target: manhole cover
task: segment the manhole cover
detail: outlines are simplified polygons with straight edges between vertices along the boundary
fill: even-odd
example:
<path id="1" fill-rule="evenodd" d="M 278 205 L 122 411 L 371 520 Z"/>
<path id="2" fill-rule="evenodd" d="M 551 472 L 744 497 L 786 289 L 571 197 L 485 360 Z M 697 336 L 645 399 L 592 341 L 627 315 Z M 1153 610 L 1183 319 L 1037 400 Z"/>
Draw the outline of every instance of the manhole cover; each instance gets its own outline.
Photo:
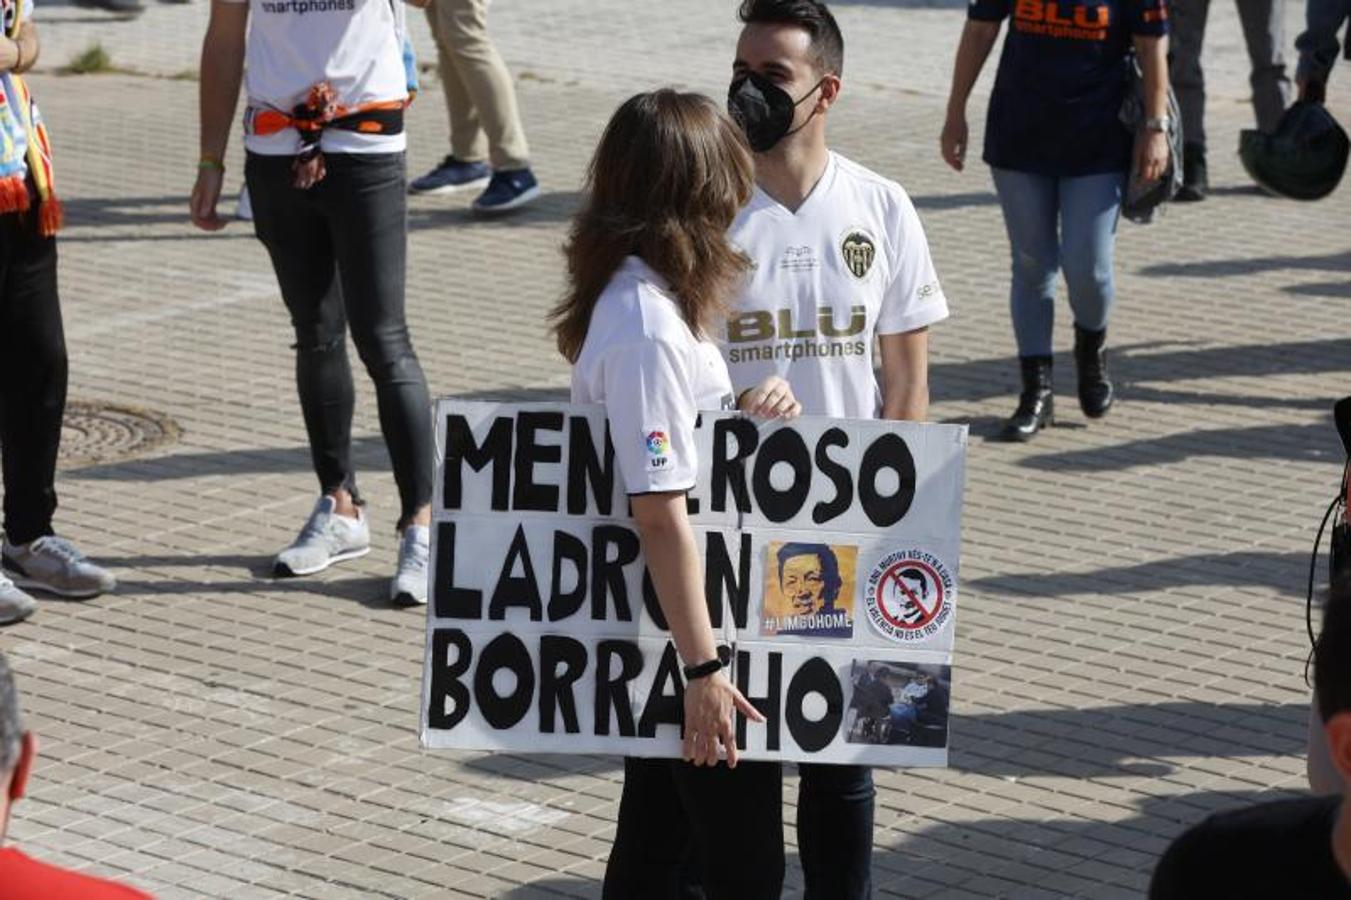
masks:
<path id="1" fill-rule="evenodd" d="M 164 414 L 134 407 L 109 403 L 70 400 L 66 405 L 58 464 L 64 468 L 84 467 L 112 462 L 143 454 L 177 440 L 181 431 L 175 422 Z"/>

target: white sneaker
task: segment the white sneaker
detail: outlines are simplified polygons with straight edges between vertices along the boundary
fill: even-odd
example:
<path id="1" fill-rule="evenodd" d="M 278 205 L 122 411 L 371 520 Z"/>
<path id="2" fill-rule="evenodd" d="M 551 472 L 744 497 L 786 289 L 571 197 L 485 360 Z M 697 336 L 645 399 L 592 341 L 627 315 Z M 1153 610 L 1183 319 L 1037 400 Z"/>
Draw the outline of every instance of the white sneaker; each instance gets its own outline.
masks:
<path id="1" fill-rule="evenodd" d="M 247 184 L 241 186 L 235 213 L 236 220 L 253 222 L 253 213 L 252 206 Z"/>
<path id="2" fill-rule="evenodd" d="M 405 528 L 401 539 L 396 574 L 391 583 L 390 596 L 392 602 L 399 605 L 425 605 L 428 601 L 429 539 L 429 530 L 427 526 L 410 525 Z"/>
<path id="3" fill-rule="evenodd" d="M 111 573 L 89 561 L 70 540 L 56 536 L 43 536 L 23 545 L 11 544 L 7 537 L 0 547 L 0 562 L 6 575 L 20 588 L 35 589 L 74 599 L 88 599 L 116 588 L 116 580 Z"/>
<path id="4" fill-rule="evenodd" d="M 37 604 L 34 598 L 19 588 L 8 578 L 0 573 L 0 625 L 12 624 L 23 620 L 33 613 L 36 609 Z"/>
<path id="5" fill-rule="evenodd" d="M 358 511 L 358 517 L 354 519 L 335 513 L 336 501 L 332 497 L 322 496 L 295 541 L 278 555 L 274 564 L 274 576 L 279 577 L 292 577 L 314 574 L 336 563 L 366 555 L 370 549 L 369 531 L 365 516 Z"/>

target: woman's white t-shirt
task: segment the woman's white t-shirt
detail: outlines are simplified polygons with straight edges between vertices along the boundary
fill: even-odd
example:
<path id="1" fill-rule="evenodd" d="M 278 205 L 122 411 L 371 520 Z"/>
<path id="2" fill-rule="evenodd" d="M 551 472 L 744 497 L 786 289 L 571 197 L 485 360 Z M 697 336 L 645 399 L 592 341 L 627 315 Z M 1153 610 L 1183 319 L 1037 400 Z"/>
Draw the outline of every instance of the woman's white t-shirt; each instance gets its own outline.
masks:
<path id="1" fill-rule="evenodd" d="M 277 109 L 289 113 L 318 82 L 329 82 L 344 107 L 407 98 L 407 74 L 403 58 L 403 0 L 226 0 L 249 4 L 250 24 L 246 46 L 245 83 L 249 107 Z M 321 148 L 326 153 L 388 153 L 406 149 L 406 135 L 371 135 L 329 128 L 322 133 Z M 298 131 L 289 128 L 270 136 L 246 134 L 245 145 L 249 151 L 265 155 L 295 155 L 301 146 Z"/>
<path id="2" fill-rule="evenodd" d="M 727 368 L 716 345 L 695 335 L 682 317 L 665 281 L 638 257 L 629 256 L 616 272 L 594 306 L 585 342 L 572 370 L 571 396 L 572 402 L 604 404 L 621 476 L 629 494 L 687 490 L 694 486 L 698 468 L 693 432 L 699 410 L 731 409 L 733 397 Z"/>
<path id="3" fill-rule="evenodd" d="M 900 185 L 831 152 L 825 171 L 812 192 L 796 211 L 790 211 L 758 188 L 731 228 L 728 238 L 751 258 L 755 268 L 735 301 L 727 330 L 725 350 L 734 385 L 739 392 L 775 374 L 787 380 L 806 414 L 854 418 L 876 418 L 881 412 L 881 394 L 874 372 L 874 336 L 908 332 L 947 318 L 948 307 L 933 264 L 923 228 L 911 200 Z"/>

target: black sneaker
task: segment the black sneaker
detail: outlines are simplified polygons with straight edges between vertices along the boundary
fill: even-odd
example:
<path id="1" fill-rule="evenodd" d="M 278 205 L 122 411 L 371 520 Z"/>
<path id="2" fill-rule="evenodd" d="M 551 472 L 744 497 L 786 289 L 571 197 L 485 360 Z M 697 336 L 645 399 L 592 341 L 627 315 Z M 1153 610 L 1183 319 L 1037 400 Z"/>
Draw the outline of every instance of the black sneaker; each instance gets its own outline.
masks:
<path id="1" fill-rule="evenodd" d="M 1173 199 L 1177 202 L 1198 202 L 1205 199 L 1209 188 L 1205 150 L 1196 145 L 1185 145 L 1183 152 L 1183 184 Z"/>
<path id="2" fill-rule="evenodd" d="M 487 188 L 473 203 L 473 208 L 477 213 L 490 214 L 501 213 L 517 209 L 533 201 L 540 196 L 541 190 L 535 177 L 529 168 L 510 170 L 501 170 L 494 172 Z"/>

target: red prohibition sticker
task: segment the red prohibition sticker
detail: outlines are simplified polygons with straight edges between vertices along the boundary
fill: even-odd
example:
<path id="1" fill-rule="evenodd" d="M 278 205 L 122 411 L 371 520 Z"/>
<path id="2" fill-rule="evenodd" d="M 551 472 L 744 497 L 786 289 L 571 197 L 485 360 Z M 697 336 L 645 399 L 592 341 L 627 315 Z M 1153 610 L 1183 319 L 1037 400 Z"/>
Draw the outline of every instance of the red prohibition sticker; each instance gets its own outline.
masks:
<path id="1" fill-rule="evenodd" d="M 875 566 L 868 579 L 865 591 L 865 605 L 868 619 L 876 630 L 892 640 L 903 643 L 923 641 L 935 636 L 952 617 L 954 582 L 946 566 L 934 555 L 918 549 L 891 552 Z"/>

